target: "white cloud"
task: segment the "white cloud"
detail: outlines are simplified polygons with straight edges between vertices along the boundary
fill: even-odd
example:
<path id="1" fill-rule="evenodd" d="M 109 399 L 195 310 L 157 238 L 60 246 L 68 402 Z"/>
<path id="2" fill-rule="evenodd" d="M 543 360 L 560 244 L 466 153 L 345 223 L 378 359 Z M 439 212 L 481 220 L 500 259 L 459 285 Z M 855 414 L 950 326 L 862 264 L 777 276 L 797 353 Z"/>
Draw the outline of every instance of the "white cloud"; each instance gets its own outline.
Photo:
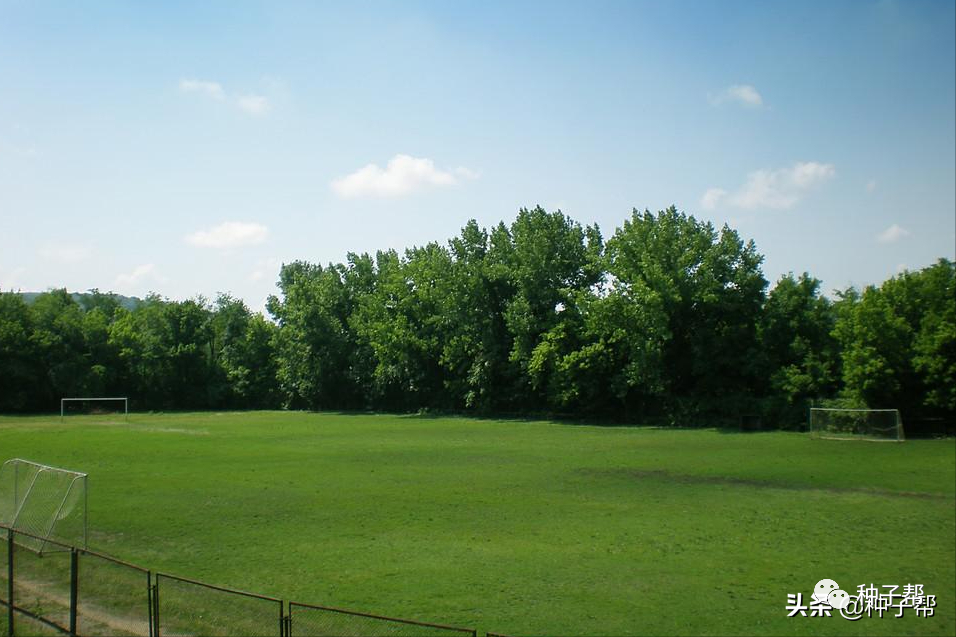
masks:
<path id="1" fill-rule="evenodd" d="M 458 167 L 453 171 L 456 175 L 464 179 L 471 180 L 477 179 L 480 177 L 480 173 L 469 169 L 464 167 Z"/>
<path id="2" fill-rule="evenodd" d="M 254 115 L 261 115 L 266 113 L 270 108 L 270 102 L 265 96 L 257 95 L 244 95 L 236 98 L 236 102 L 239 108 L 247 113 Z"/>
<path id="3" fill-rule="evenodd" d="M 742 210 L 768 209 L 790 209 L 810 190 L 832 178 L 835 174 L 834 165 L 815 162 L 798 162 L 789 167 L 775 170 L 765 169 L 758 170 L 749 174 L 744 184 L 731 194 L 720 188 L 709 188 L 701 198 L 701 208 L 711 210 L 721 205 Z"/>
<path id="4" fill-rule="evenodd" d="M 701 207 L 705 210 L 711 210 L 715 209 L 723 198 L 727 195 L 726 191 L 720 188 L 709 188 L 701 198 L 700 203 Z"/>
<path id="5" fill-rule="evenodd" d="M 205 247 L 226 249 L 262 243 L 268 236 L 269 232 L 267 227 L 258 223 L 244 222 L 225 222 L 214 227 L 187 235 L 184 239 L 187 243 L 199 247 Z"/>
<path id="6" fill-rule="evenodd" d="M 91 251 L 88 246 L 80 245 L 58 244 L 47 244 L 38 250 L 39 255 L 44 258 L 61 263 L 68 264 L 81 262 L 90 256 Z"/>
<path id="7" fill-rule="evenodd" d="M 413 157 L 403 154 L 398 154 L 390 160 L 384 170 L 375 164 L 370 164 L 346 176 L 331 181 L 331 188 L 339 197 L 346 198 L 373 197 L 398 197 L 428 188 L 459 184 L 459 178 L 476 179 L 478 174 L 464 167 L 457 168 L 450 172 L 437 169 L 431 159 Z"/>
<path id="8" fill-rule="evenodd" d="M 195 92 L 217 100 L 221 100 L 225 99 L 225 93 L 222 87 L 219 83 L 215 82 L 191 79 L 181 79 L 179 86 L 180 90 L 184 92 Z"/>
<path id="9" fill-rule="evenodd" d="M 156 283 L 164 283 L 169 280 L 160 274 L 153 263 L 138 265 L 132 272 L 118 275 L 115 281 L 115 286 L 128 289 L 132 286 L 148 281 Z"/>
<path id="10" fill-rule="evenodd" d="M 877 236 L 877 241 L 885 244 L 894 243 L 910 235 L 910 232 L 896 224 L 893 224 Z"/>
<path id="11" fill-rule="evenodd" d="M 866 191 L 870 193 L 874 192 L 876 190 L 877 186 L 877 181 L 875 180 L 870 180 L 866 185 Z"/>
<path id="12" fill-rule="evenodd" d="M 760 108 L 763 104 L 763 98 L 753 85 L 744 84 L 742 85 L 733 85 L 725 89 L 716 95 L 708 94 L 708 101 L 714 105 L 720 105 L 727 102 L 734 102 L 752 108 Z"/>
<path id="13" fill-rule="evenodd" d="M 223 101 L 233 105 L 245 113 L 258 116 L 266 114 L 271 109 L 271 103 L 268 97 L 256 94 L 250 94 L 232 95 L 228 94 L 220 83 L 211 81 L 191 79 L 181 79 L 179 85 L 180 91 L 187 93 L 196 93 L 217 101 Z"/>

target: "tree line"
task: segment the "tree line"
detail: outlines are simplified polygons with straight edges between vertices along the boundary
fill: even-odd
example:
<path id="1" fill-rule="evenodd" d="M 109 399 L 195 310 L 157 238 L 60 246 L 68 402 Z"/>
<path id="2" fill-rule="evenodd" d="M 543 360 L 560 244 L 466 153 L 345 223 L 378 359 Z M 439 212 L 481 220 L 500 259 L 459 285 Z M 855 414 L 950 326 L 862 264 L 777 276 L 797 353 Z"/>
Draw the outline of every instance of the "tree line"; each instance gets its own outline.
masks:
<path id="1" fill-rule="evenodd" d="M 607 240 L 597 228 L 540 208 L 522 209 L 512 223 L 485 229 L 472 220 L 451 240 L 406 250 L 348 255 L 345 263 L 323 265 L 298 261 L 281 266 L 277 294 L 267 300 L 268 319 L 229 295 L 176 302 L 152 295 L 131 309 L 95 290 L 75 298 L 62 289 L 41 294 L 28 304 L 16 293 L 0 293 L 0 412 L 50 411 L 62 396 L 127 395 L 136 410 L 248 408 L 426 410 L 519 415 L 556 415 L 621 422 L 650 422 L 675 425 L 761 423 L 765 426 L 791 426 L 804 422 L 810 402 L 900 409 L 906 419 L 934 419 L 951 424 L 956 411 L 956 267 L 945 258 L 918 272 L 904 272 L 877 286 L 839 291 L 831 301 L 810 274 L 784 276 L 769 290 L 755 245 L 727 226 L 720 229 L 671 208 L 657 213 L 635 211 Z"/>

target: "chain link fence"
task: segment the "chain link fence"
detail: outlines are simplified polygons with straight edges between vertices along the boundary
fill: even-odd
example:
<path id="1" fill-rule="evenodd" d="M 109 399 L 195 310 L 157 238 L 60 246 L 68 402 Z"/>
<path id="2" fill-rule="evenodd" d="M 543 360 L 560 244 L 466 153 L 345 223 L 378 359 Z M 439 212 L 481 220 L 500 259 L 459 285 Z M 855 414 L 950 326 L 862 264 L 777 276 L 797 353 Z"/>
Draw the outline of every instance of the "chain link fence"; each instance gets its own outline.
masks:
<path id="1" fill-rule="evenodd" d="M 156 573 L 99 553 L 0 525 L 0 635 L 110 635 L 148 637 L 243 635 L 254 637 L 299 637 L 309 635 L 333 637 L 478 637 L 475 630 L 296 602 L 235 590 L 163 573 Z"/>
<path id="2" fill-rule="evenodd" d="M 152 630 L 151 576 L 148 570 L 107 556 L 87 551 L 78 551 L 76 620 L 78 635 L 106 635 L 150 637 Z"/>
<path id="3" fill-rule="evenodd" d="M 283 604 L 281 600 L 255 594 L 224 588 L 165 574 L 157 574 L 154 592 L 155 623 L 160 629 L 156 635 L 205 635 L 214 636 L 245 635 L 251 637 L 282 636 L 284 623 Z"/>
<path id="4" fill-rule="evenodd" d="M 71 627 L 72 555 L 69 547 L 54 545 L 58 550 L 41 554 L 34 551 L 35 537 L 22 537 L 18 533 L 14 541 L 7 544 L 8 573 L 12 563 L 12 600 L 19 613 L 54 630 L 69 632 Z"/>
<path id="5" fill-rule="evenodd" d="M 461 637 L 465 635 L 476 637 L 476 631 L 435 624 L 399 619 L 328 607 L 293 602 L 289 603 L 289 637 L 296 636 L 320 635 L 331 637 Z"/>

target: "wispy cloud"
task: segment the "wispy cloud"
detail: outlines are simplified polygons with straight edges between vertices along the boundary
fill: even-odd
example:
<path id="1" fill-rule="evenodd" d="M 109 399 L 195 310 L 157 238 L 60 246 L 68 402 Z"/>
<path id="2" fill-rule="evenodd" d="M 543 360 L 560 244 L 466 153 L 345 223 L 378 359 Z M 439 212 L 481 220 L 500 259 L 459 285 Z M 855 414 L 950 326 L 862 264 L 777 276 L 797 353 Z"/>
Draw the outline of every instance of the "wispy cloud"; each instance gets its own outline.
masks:
<path id="1" fill-rule="evenodd" d="M 192 79 L 182 79 L 179 84 L 180 91 L 187 93 L 195 93 L 216 101 L 227 102 L 247 114 L 258 116 L 266 114 L 271 109 L 271 103 L 268 97 L 262 95 L 252 94 L 229 95 L 220 83 L 212 81 Z"/>
<path id="2" fill-rule="evenodd" d="M 218 100 L 225 100 L 225 93 L 221 85 L 216 82 L 191 79 L 181 79 L 179 86 L 181 91 L 189 93 L 198 93 L 210 98 Z"/>
<path id="3" fill-rule="evenodd" d="M 166 277 L 160 274 L 154 263 L 147 263 L 135 267 L 132 272 L 121 274 L 116 277 L 115 284 L 118 288 L 128 289 L 132 286 L 140 285 L 147 282 L 158 283 L 164 283 L 168 281 Z"/>
<path id="4" fill-rule="evenodd" d="M 266 113 L 270 108 L 270 103 L 267 97 L 259 95 L 244 95 L 236 98 L 236 103 L 241 110 L 253 115 L 261 115 Z"/>
<path id="5" fill-rule="evenodd" d="M 787 168 L 773 170 L 763 169 L 750 173 L 742 186 L 735 191 L 729 192 L 721 188 L 709 188 L 701 198 L 700 205 L 705 211 L 723 207 L 746 210 L 767 209 L 788 209 L 796 205 L 807 192 L 834 177 L 835 169 L 833 165 L 816 162 L 799 162 Z"/>
<path id="6" fill-rule="evenodd" d="M 198 247 L 226 249 L 259 244 L 267 239 L 269 232 L 267 227 L 258 223 L 246 222 L 225 222 L 211 228 L 195 232 L 184 237 L 185 242 Z"/>
<path id="7" fill-rule="evenodd" d="M 339 197 L 346 198 L 375 197 L 383 198 L 398 197 L 431 188 L 455 185 L 462 179 L 474 179 L 478 177 L 478 173 L 463 167 L 448 171 L 438 169 L 431 159 L 414 157 L 403 154 L 398 154 L 392 158 L 384 169 L 375 164 L 370 164 L 344 177 L 331 181 L 331 188 Z"/>
<path id="8" fill-rule="evenodd" d="M 721 188 L 709 188 L 701 198 L 701 207 L 706 210 L 711 210 L 716 208 L 719 204 L 727 195 L 727 191 Z"/>
<path id="9" fill-rule="evenodd" d="M 910 235 L 910 232 L 895 223 L 889 227 L 878 235 L 877 236 L 877 242 L 886 244 L 894 243 Z"/>
<path id="10" fill-rule="evenodd" d="M 874 192 L 876 190 L 878 185 L 876 180 L 870 180 L 866 185 L 866 190 L 869 194 L 870 193 Z"/>
<path id="11" fill-rule="evenodd" d="M 739 84 L 730 86 L 716 94 L 708 94 L 708 101 L 713 105 L 717 106 L 728 102 L 735 103 L 752 108 L 758 108 L 763 106 L 763 99 L 757 89 L 751 85 L 747 84 Z"/>

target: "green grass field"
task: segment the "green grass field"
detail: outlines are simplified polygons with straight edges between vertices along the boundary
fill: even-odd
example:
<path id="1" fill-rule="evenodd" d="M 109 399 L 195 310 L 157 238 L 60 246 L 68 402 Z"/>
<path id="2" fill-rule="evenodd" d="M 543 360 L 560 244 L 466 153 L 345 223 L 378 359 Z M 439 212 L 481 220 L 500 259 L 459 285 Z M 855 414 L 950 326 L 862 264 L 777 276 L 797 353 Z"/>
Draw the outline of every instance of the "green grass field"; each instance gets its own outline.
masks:
<path id="1" fill-rule="evenodd" d="M 277 597 L 518 635 L 747 634 L 953 635 L 956 631 L 956 445 L 952 439 L 898 444 L 809 440 L 808 435 L 783 432 L 744 434 L 692 429 L 606 428 L 541 422 L 365 415 L 257 412 L 131 415 L 128 423 L 105 417 L 0 417 L 0 460 L 15 457 L 89 472 L 90 547 L 150 568 Z M 838 617 L 786 617 L 787 594 L 802 592 L 806 601 L 817 580 L 831 578 L 853 594 L 859 584 L 921 584 L 939 600 L 934 617 L 866 618 L 853 623 Z"/>

